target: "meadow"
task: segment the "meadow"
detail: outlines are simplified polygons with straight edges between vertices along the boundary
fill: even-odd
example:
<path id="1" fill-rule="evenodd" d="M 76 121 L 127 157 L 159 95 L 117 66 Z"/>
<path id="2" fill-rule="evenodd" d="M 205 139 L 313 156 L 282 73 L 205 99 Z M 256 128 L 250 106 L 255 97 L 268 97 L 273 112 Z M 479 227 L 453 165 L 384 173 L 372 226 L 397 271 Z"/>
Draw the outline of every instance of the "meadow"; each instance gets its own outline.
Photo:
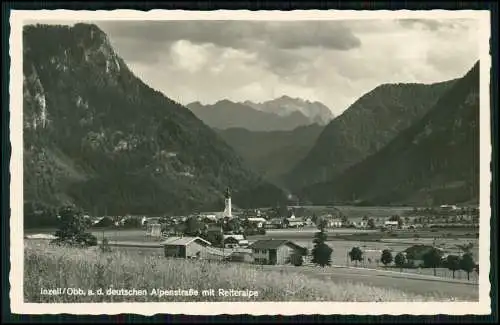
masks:
<path id="1" fill-rule="evenodd" d="M 419 244 L 431 245 L 436 240 L 436 246 L 442 248 L 449 253 L 456 254 L 460 252 L 457 246 L 471 242 L 475 245 L 472 249 L 473 256 L 477 259 L 479 255 L 478 242 L 473 229 L 441 229 L 434 231 L 423 229 L 390 233 L 376 230 L 368 230 L 345 228 L 328 229 L 328 244 L 333 248 L 332 257 L 332 264 L 339 266 L 355 266 L 376 269 L 390 269 L 400 272 L 433 275 L 434 269 L 402 269 L 396 268 L 392 265 L 385 267 L 382 263 L 377 264 L 375 260 L 380 259 L 381 251 L 388 248 L 393 252 L 393 256 L 411 246 Z M 92 233 L 101 241 L 104 237 L 108 239 L 110 243 L 119 242 L 125 242 L 138 245 L 159 244 L 161 239 L 146 236 L 144 229 L 92 229 Z M 290 229 L 268 230 L 266 235 L 249 236 L 249 243 L 262 239 L 287 239 L 311 250 L 313 246 L 313 234 L 318 231 L 315 227 L 308 229 Z M 359 247 L 364 251 L 365 261 L 357 264 L 349 260 L 348 253 L 354 247 Z M 453 274 L 449 269 L 439 268 L 435 271 L 437 277 L 452 278 Z M 458 279 L 467 279 L 467 274 L 462 271 L 457 271 L 454 277 Z M 478 276 L 474 271 L 470 276 L 470 282 L 477 282 Z M 126 249 L 134 250 L 131 246 Z M 44 233 L 51 233 L 45 229 Z M 37 231 L 26 231 L 30 233 Z"/>
<path id="2" fill-rule="evenodd" d="M 426 295 L 418 295 L 391 288 L 376 287 L 354 282 L 326 282 L 308 275 L 282 269 L 264 271 L 253 265 L 233 264 L 204 261 L 193 261 L 181 259 L 168 259 L 162 256 L 159 250 L 157 254 L 143 252 L 139 249 L 115 250 L 107 253 L 101 252 L 98 247 L 83 250 L 74 248 L 52 246 L 45 241 L 28 241 L 24 245 L 24 294 L 26 302 L 44 303 L 51 302 L 122 302 L 126 301 L 143 302 L 166 301 L 356 301 L 450 301 L 450 297 L 433 292 Z M 236 290 L 257 292 L 257 296 L 249 297 L 217 295 L 219 289 Z M 55 289 L 57 288 L 71 288 L 80 290 L 81 295 L 69 294 L 43 294 L 42 289 Z M 107 294 L 108 289 L 135 289 L 146 294 L 139 295 Z M 184 296 L 174 293 L 177 289 L 197 291 L 199 295 Z M 215 296 L 202 296 L 201 291 L 215 289 Z M 161 297 L 157 294 L 153 294 L 152 289 L 160 289 L 167 293 Z M 94 295 L 89 295 L 88 289 L 93 290 Z M 100 288 L 104 294 L 96 294 Z"/>

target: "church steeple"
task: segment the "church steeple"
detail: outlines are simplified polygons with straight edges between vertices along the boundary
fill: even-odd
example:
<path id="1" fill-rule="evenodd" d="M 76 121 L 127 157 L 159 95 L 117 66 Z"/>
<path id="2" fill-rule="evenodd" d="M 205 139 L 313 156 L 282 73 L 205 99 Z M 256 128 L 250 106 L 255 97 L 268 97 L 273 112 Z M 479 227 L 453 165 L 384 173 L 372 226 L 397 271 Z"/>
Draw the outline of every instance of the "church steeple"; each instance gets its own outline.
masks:
<path id="1" fill-rule="evenodd" d="M 224 216 L 230 218 L 232 218 L 232 214 L 231 199 L 231 193 L 229 187 L 227 187 L 225 193 L 225 203 Z"/>

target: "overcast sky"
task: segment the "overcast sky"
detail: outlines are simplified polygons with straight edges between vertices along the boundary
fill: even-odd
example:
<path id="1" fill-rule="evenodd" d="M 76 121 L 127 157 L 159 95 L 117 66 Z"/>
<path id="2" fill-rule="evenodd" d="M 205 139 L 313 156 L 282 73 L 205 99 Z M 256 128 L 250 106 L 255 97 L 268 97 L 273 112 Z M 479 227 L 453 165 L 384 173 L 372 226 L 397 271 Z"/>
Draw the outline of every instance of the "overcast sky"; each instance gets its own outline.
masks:
<path id="1" fill-rule="evenodd" d="M 96 23 L 109 37 L 114 48 L 136 74 L 153 88 L 184 104 L 196 101 L 209 104 L 222 99 L 237 101 L 251 100 L 261 102 L 285 95 L 324 102 L 337 116 L 364 93 L 383 83 L 410 82 L 430 83 L 456 78 L 465 74 L 479 57 L 477 20 L 448 20 L 442 20 L 288 21 L 273 22 L 267 21 L 108 21 Z"/>

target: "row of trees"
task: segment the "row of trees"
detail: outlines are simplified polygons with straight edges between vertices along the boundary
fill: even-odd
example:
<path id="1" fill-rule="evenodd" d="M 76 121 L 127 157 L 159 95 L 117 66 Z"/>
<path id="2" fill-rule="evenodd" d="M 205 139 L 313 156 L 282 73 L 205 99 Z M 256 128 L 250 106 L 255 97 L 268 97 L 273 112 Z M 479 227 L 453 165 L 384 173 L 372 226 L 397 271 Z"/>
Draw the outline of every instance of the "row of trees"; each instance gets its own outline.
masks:
<path id="1" fill-rule="evenodd" d="M 441 267 L 445 267 L 452 271 L 453 277 L 455 279 L 455 272 L 459 270 L 466 271 L 468 280 L 470 279 L 470 273 L 474 271 L 475 268 L 478 273 L 478 269 L 472 254 L 469 249 L 462 255 L 449 255 L 443 259 L 442 251 L 434 247 L 430 249 L 422 256 L 423 260 L 423 266 L 425 267 L 434 269 L 434 275 L 436 275 L 436 268 Z M 414 267 L 408 260 L 407 254 L 400 252 L 393 257 L 392 252 L 388 249 L 382 251 L 380 261 L 386 266 L 387 266 L 394 262 L 394 264 L 402 270 L 404 267 Z M 363 260 L 363 253 L 361 249 L 355 246 L 349 253 L 351 261 L 359 262 Z"/>
<path id="2" fill-rule="evenodd" d="M 434 275 L 436 275 L 436 268 L 441 267 L 445 267 L 452 271 L 453 277 L 455 279 L 455 271 L 462 270 L 467 273 L 467 279 L 470 280 L 470 273 L 475 270 L 479 272 L 478 266 L 475 262 L 471 250 L 473 246 L 471 242 L 470 244 L 457 246 L 464 252 L 461 256 L 457 255 L 449 255 L 444 259 L 442 251 L 435 247 L 431 247 L 422 255 L 423 267 L 434 269 Z M 323 267 L 331 265 L 331 256 L 333 249 L 326 244 L 327 239 L 327 235 L 325 231 L 326 226 L 326 222 L 320 221 L 318 224 L 319 231 L 315 233 L 313 241 L 314 246 L 311 252 L 312 258 L 312 263 Z M 379 260 L 386 266 L 393 263 L 402 270 L 404 267 L 413 267 L 409 260 L 415 258 L 411 253 L 398 252 L 394 257 L 390 249 L 384 249 Z M 354 247 L 348 254 L 351 261 L 357 263 L 364 260 L 363 251 L 358 247 Z M 303 262 L 302 258 L 294 255 L 291 261 L 294 265 L 300 266 Z"/>

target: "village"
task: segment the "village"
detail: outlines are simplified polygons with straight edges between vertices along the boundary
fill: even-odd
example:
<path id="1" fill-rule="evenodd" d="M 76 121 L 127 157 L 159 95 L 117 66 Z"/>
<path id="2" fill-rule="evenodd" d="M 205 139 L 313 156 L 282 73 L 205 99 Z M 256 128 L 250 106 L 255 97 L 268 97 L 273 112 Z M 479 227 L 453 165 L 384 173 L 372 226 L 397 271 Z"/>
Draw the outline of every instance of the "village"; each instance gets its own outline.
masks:
<path id="1" fill-rule="evenodd" d="M 95 218 L 86 216 L 92 223 L 92 229 L 111 229 L 115 231 L 138 230 L 143 232 L 143 239 L 135 237 L 132 241 L 105 240 L 116 246 L 162 247 L 165 257 L 240 262 L 265 265 L 306 264 L 311 260 L 311 247 L 304 247 L 303 241 L 293 241 L 307 235 L 311 241 L 320 221 L 332 233 L 338 232 L 368 234 L 384 234 L 383 236 L 395 236 L 399 233 L 406 234 L 414 232 L 416 238 L 419 230 L 435 231 L 440 228 L 469 228 L 473 229 L 478 227 L 478 210 L 474 208 L 462 208 L 452 205 L 443 205 L 434 209 L 424 208 L 420 209 L 416 208 L 410 209 L 404 215 L 389 215 L 385 217 L 358 216 L 353 218 L 339 211 L 316 215 L 296 205 L 292 205 L 281 209 L 274 208 L 245 210 L 241 209 L 233 209 L 230 190 L 225 191 L 225 201 L 224 210 L 220 212 L 205 212 L 184 216 L 171 216 L 153 217 L 132 215 L 111 217 L 107 216 Z M 368 250 L 364 257 L 379 261 L 379 257 L 369 257 Z M 422 265 L 421 259 L 409 264 Z"/>

